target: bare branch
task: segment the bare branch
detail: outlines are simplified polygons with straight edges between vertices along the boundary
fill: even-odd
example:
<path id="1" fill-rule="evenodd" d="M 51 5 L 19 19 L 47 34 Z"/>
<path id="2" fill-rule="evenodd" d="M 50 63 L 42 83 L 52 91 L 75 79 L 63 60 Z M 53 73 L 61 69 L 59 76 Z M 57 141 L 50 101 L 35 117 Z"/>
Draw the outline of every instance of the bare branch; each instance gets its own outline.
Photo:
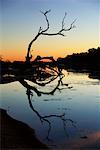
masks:
<path id="1" fill-rule="evenodd" d="M 40 33 L 42 31 L 42 27 L 40 26 L 38 33 Z"/>
<path id="2" fill-rule="evenodd" d="M 42 30 L 41 35 L 44 31 L 45 33 L 49 28 L 49 22 L 47 16 L 47 14 L 52 10 L 49 10 L 44 12 L 40 11 L 45 17 L 47 24 L 47 28 L 44 30 Z"/>
<path id="3" fill-rule="evenodd" d="M 71 29 L 76 27 L 77 26 L 73 25 L 76 21 L 78 19 L 75 19 L 71 24 L 69 28 L 68 29 L 64 29 L 64 31 L 67 31 L 71 30 Z"/>
<path id="4" fill-rule="evenodd" d="M 67 14 L 66 11 L 62 21 L 62 30 L 64 27 L 65 23 L 64 22 Z"/>
<path id="5" fill-rule="evenodd" d="M 58 32 L 55 33 L 48 33 L 46 31 L 41 33 L 42 35 L 47 35 L 47 36 L 55 36 L 55 35 L 61 35 L 61 36 L 65 36 L 64 33 L 62 32 L 71 30 L 72 28 L 75 28 L 75 26 L 73 25 L 75 23 L 76 19 L 71 24 L 70 27 L 68 28 L 67 29 L 64 27 L 65 26 L 65 19 L 67 14 L 66 11 L 62 21 L 62 27 L 61 30 L 58 31 Z M 48 27 L 50 27 L 48 26 Z M 49 28 L 48 29 L 49 29 Z"/>
<path id="6" fill-rule="evenodd" d="M 50 9 L 44 12 L 42 11 L 39 11 L 45 15 L 51 11 Z"/>
<path id="7" fill-rule="evenodd" d="M 47 15 L 51 10 L 48 10 L 44 12 L 43 11 L 39 11 L 44 15 L 46 22 L 47 26 L 46 29 L 42 29 L 41 25 L 40 27 L 37 34 L 34 38 L 35 39 L 31 39 L 33 40 L 29 43 L 27 52 L 26 61 L 26 62 L 30 62 L 31 57 L 32 59 L 31 51 L 31 47 L 33 43 L 34 42 L 35 42 L 40 35 L 55 36 L 56 35 L 65 36 L 63 32 L 65 32 L 71 30 L 73 28 L 75 28 L 74 24 L 76 20 L 76 19 L 71 23 L 70 27 L 66 29 L 64 26 L 65 26 L 65 21 L 67 13 L 65 11 L 65 14 L 62 20 L 62 24 L 61 28 L 58 32 L 54 33 L 49 33 L 47 32 L 50 27 L 49 22 Z"/>

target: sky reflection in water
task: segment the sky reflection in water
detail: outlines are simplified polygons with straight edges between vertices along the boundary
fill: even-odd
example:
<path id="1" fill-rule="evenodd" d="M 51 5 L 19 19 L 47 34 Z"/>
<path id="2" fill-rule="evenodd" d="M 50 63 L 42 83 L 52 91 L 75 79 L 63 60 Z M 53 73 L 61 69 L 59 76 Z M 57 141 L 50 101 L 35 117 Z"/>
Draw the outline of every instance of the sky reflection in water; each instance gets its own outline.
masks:
<path id="1" fill-rule="evenodd" d="M 62 79 L 64 84 L 65 83 L 69 85 L 68 87 L 64 86 L 62 91 L 56 90 L 55 94 L 53 95 L 43 95 L 39 97 L 37 95 L 35 92 L 33 92 L 32 103 L 35 110 L 39 112 L 39 114 L 43 116 L 48 115 L 60 115 L 64 113 L 66 114 L 65 117 L 66 119 L 70 119 L 73 121 L 73 125 L 72 122 L 68 120 L 65 127 L 65 123 L 60 119 L 62 118 L 52 117 L 48 119 L 51 123 L 51 130 L 49 136 L 49 138 L 53 141 L 49 141 L 45 139 L 47 137 L 48 133 L 48 123 L 44 121 L 42 125 L 41 122 L 39 118 L 36 114 L 37 113 L 33 112 L 31 108 L 30 109 L 29 101 L 26 94 L 26 90 L 18 81 L 7 84 L 0 85 L 1 87 L 1 103 L 0 101 L 1 106 L 0 107 L 6 109 L 9 115 L 18 120 L 22 121 L 26 123 L 30 126 L 35 129 L 37 135 L 42 141 L 47 143 L 51 146 L 52 145 L 60 148 L 65 147 L 67 145 L 71 146 L 71 141 L 75 146 L 75 143 L 82 145 L 81 138 L 79 137 L 83 137 L 85 136 L 90 137 L 87 141 L 92 141 L 94 136 L 98 138 L 100 134 L 100 81 L 96 79 L 92 79 L 88 78 L 88 74 L 78 73 L 69 73 L 65 71 L 64 70 L 65 77 Z M 41 91 L 50 91 L 55 87 L 57 83 L 57 78 L 56 80 L 49 84 L 44 87 L 40 87 L 34 83 L 28 82 L 38 88 Z"/>

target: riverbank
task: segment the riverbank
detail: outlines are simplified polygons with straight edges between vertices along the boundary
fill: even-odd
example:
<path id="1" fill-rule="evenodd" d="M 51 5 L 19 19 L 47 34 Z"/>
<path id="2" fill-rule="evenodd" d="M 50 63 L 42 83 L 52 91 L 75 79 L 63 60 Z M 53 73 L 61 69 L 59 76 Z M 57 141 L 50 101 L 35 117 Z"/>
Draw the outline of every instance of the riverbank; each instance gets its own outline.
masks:
<path id="1" fill-rule="evenodd" d="M 8 149 L 29 149 L 27 150 L 32 149 L 48 149 L 47 146 L 37 139 L 36 134 L 35 136 L 35 131 L 26 124 L 17 120 L 14 119 L 7 114 L 6 110 L 0 109 L 0 128 L 1 132 L 0 130 L 1 135 L 0 136 L 1 136 L 0 140 L 1 138 L 0 144 L 1 142 L 1 150 Z"/>

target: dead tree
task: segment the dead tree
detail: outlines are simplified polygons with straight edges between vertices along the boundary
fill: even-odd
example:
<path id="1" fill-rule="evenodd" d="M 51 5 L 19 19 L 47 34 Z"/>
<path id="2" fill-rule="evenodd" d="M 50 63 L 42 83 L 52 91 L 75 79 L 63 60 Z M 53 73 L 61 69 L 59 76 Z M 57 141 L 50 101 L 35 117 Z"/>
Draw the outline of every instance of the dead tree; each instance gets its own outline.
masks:
<path id="1" fill-rule="evenodd" d="M 40 27 L 37 34 L 32 40 L 29 44 L 28 47 L 26 59 L 27 64 L 28 63 L 30 63 L 31 58 L 32 60 L 31 48 L 32 44 L 37 40 L 39 36 L 43 35 L 52 36 L 58 35 L 65 36 L 64 32 L 69 31 L 76 26 L 74 26 L 74 22 L 76 21 L 76 19 L 71 23 L 69 28 L 65 28 L 65 19 L 67 14 L 66 11 L 62 21 L 61 29 L 55 33 L 48 33 L 49 27 L 50 29 L 49 21 L 47 15 L 51 10 L 48 10 L 44 12 L 41 11 L 41 12 L 44 16 L 46 21 L 47 26 L 44 30 L 40 25 Z"/>

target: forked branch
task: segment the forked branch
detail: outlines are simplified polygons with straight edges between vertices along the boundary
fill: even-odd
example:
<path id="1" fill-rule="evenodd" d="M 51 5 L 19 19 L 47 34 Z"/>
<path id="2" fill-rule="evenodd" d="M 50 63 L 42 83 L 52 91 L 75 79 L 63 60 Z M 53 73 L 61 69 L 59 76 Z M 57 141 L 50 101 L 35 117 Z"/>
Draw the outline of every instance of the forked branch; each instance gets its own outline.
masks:
<path id="1" fill-rule="evenodd" d="M 44 15 L 46 21 L 47 27 L 44 29 L 40 26 L 37 34 L 32 40 L 29 44 L 28 47 L 26 59 L 26 62 L 30 62 L 31 58 L 32 58 L 31 51 L 31 47 L 34 41 L 35 42 L 37 40 L 40 35 L 54 36 L 57 35 L 65 36 L 63 32 L 69 31 L 73 28 L 75 27 L 74 24 L 76 20 L 76 19 L 71 23 L 69 28 L 65 28 L 65 19 L 67 14 L 66 11 L 62 21 L 62 25 L 60 30 L 54 33 L 48 33 L 47 31 L 49 30 L 50 26 L 49 21 L 47 15 L 51 10 L 48 10 L 44 12 L 43 11 L 39 11 Z"/>

